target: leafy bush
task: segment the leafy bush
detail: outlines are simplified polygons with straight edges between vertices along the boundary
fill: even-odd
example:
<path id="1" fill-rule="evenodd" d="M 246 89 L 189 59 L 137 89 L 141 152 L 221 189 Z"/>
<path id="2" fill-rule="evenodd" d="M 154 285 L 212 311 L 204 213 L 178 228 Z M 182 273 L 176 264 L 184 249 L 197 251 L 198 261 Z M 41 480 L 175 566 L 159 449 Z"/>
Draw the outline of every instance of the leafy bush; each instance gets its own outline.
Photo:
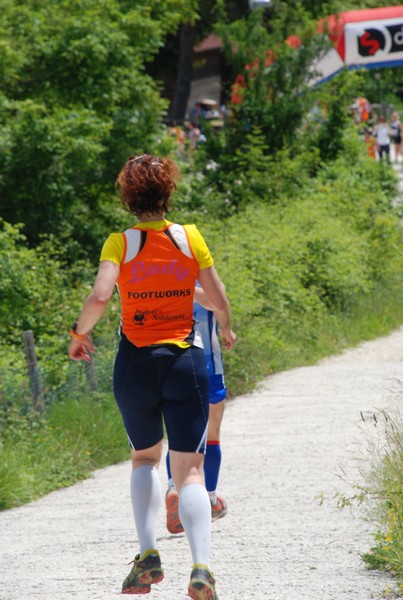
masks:
<path id="1" fill-rule="evenodd" d="M 80 207 L 85 199 L 88 210 L 96 207 L 100 179 L 102 175 L 102 160 L 112 124 L 92 111 L 77 108 L 73 111 L 59 108 L 49 109 L 45 105 L 28 101 L 9 103 L 8 111 L 3 113 L 2 125 L 0 134 L 4 141 L 0 159 L 0 168 L 2 175 L 0 182 L 1 199 L 0 208 L 3 219 L 24 224 L 24 232 L 32 243 L 38 244 L 40 233 L 47 232 L 61 233 L 66 240 L 78 226 L 77 219 L 82 211 Z"/>
<path id="2" fill-rule="evenodd" d="M 265 21 L 263 11 L 251 11 L 247 18 L 217 26 L 217 31 L 223 40 L 227 59 L 233 66 L 238 85 L 231 98 L 238 97 L 232 103 L 232 117 L 226 129 L 230 147 L 235 151 L 243 145 L 244 136 L 255 127 L 262 131 L 269 153 L 273 154 L 290 143 L 304 115 L 312 104 L 312 96 L 305 93 L 309 86 L 308 74 L 313 61 L 328 47 L 328 43 L 323 36 L 316 35 L 316 23 L 301 3 L 280 2 L 272 13 L 269 22 Z M 288 41 L 292 33 L 294 43 Z"/>
<path id="3" fill-rule="evenodd" d="M 234 351 L 226 359 L 228 380 L 233 381 L 236 391 L 244 390 L 266 373 L 316 354 L 325 327 L 332 328 L 332 318 L 337 322 L 343 314 L 353 315 L 364 298 L 364 303 L 386 282 L 394 289 L 401 284 L 402 262 L 402 238 L 399 209 L 394 208 L 392 200 L 396 193 L 396 179 L 392 171 L 369 160 L 353 129 L 347 127 L 344 133 L 343 154 L 330 163 L 315 163 L 315 152 L 311 153 L 312 163 L 304 162 L 303 155 L 292 158 L 286 149 L 272 158 L 264 153 L 264 142 L 256 131 L 248 137 L 255 140 L 254 149 L 232 157 L 229 170 L 220 165 L 208 170 L 208 163 L 202 176 L 182 188 L 174 218 L 184 221 L 196 220 L 206 238 L 232 301 L 235 325 L 239 339 Z M 248 357 L 252 347 L 256 361 L 251 365 Z M 226 214 L 225 223 L 222 227 L 216 217 Z M 310 170 L 313 163 L 317 175 L 313 177 Z"/>
<path id="4" fill-rule="evenodd" d="M 161 117 L 168 104 L 160 95 L 158 86 L 145 71 L 145 65 L 159 50 L 168 34 L 174 32 L 183 20 L 190 19 L 195 15 L 195 3 L 182 0 L 168 0 L 164 3 L 139 1 L 134 4 L 115 0 L 72 0 L 42 5 L 35 0 L 28 0 L 22 5 L 3 1 L 0 16 L 1 43 L 0 48 L 0 211 L 3 218 L 13 224 L 21 223 L 31 245 L 38 245 L 43 233 L 59 235 L 65 242 L 72 237 L 81 244 L 75 250 L 86 257 L 98 247 L 97 232 L 116 221 L 105 220 L 110 214 L 99 209 L 113 193 L 113 185 L 119 170 L 131 153 L 149 151 L 165 151 L 168 146 Z M 71 259 L 68 243 L 64 257 Z"/>

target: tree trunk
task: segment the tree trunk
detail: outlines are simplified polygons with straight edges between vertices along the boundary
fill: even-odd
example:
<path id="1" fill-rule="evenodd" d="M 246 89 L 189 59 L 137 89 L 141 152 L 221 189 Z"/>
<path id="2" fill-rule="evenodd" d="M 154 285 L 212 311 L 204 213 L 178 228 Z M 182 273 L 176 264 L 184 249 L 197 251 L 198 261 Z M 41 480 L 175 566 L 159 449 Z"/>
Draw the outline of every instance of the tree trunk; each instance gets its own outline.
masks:
<path id="1" fill-rule="evenodd" d="M 189 23 L 181 25 L 180 40 L 180 49 L 174 97 L 170 108 L 169 119 L 171 124 L 182 124 L 185 118 L 188 99 L 190 93 L 193 70 L 193 49 L 195 41 L 195 26 Z"/>

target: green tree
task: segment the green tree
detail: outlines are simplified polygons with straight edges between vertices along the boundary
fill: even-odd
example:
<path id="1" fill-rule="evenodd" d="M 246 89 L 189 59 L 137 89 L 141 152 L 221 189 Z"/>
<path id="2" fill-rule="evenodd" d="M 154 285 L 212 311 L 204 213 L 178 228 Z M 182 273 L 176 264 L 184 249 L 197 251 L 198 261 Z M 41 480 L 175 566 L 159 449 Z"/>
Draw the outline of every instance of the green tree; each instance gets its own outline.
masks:
<path id="1" fill-rule="evenodd" d="M 181 22 L 192 18 L 194 11 L 192 5 L 184 0 L 121 2 L 117 0 L 71 0 L 45 4 L 30 0 L 23 4 L 0 0 L 0 29 L 2 41 L 0 45 L 0 214 L 13 223 L 22 222 L 30 243 L 38 244 L 41 233 L 72 231 L 82 241 L 88 238 L 76 205 L 83 205 L 89 208 L 96 222 L 100 217 L 99 202 L 112 193 L 114 177 L 130 153 L 161 149 L 161 140 L 164 136 L 160 119 L 167 107 L 156 84 L 145 71 L 145 65 L 161 48 L 168 33 L 176 30 Z"/>
<path id="2" fill-rule="evenodd" d="M 250 14 L 247 19 L 239 20 L 224 26 L 219 26 L 218 30 L 224 40 L 227 54 L 238 75 L 238 84 L 233 95 L 233 118 L 228 129 L 230 138 L 229 146 L 233 148 L 242 145 L 245 131 L 249 131 L 253 127 L 258 127 L 265 137 L 269 152 L 273 153 L 282 148 L 292 139 L 304 116 L 313 103 L 312 95 L 308 93 L 310 73 L 316 60 L 329 48 L 329 42 L 322 36 L 316 34 L 317 23 L 303 7 L 301 3 L 294 2 L 295 6 L 281 2 L 274 6 L 269 22 L 265 21 L 263 12 L 257 11 Z"/>
<path id="3" fill-rule="evenodd" d="M 205 124 L 207 141 L 198 151 L 196 160 L 203 173 L 202 184 L 207 192 L 200 195 L 201 187 L 199 180 L 191 198 L 204 198 L 207 205 L 210 198 L 215 198 L 214 210 L 225 216 L 249 204 L 255 198 L 263 198 L 267 201 L 275 202 L 281 197 L 295 193 L 295 177 L 303 179 L 316 171 L 320 157 L 317 147 L 304 147 L 304 156 L 292 163 L 292 157 L 300 154 L 297 140 L 304 122 L 317 101 L 309 86 L 309 75 L 315 60 L 327 51 L 329 42 L 322 36 L 316 34 L 317 23 L 303 7 L 303 3 L 295 1 L 292 6 L 282 2 L 275 4 L 268 19 L 265 11 L 257 10 L 252 12 L 245 18 L 217 25 L 216 30 L 224 41 L 226 53 L 235 73 L 239 74 L 239 86 L 236 92 L 240 98 L 239 102 L 232 101 L 232 114 L 223 131 L 218 133 L 208 130 L 208 123 Z M 290 35 L 298 36 L 299 44 L 285 42 Z M 216 202 L 217 196 L 209 192 L 212 187 L 222 195 L 220 202 Z"/>

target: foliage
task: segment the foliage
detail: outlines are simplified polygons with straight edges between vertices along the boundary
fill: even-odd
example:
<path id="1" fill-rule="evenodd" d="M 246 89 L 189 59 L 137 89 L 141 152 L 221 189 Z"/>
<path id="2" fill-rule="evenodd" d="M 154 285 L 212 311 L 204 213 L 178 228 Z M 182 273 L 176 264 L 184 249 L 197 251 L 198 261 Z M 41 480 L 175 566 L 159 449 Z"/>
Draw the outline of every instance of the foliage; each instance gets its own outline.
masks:
<path id="1" fill-rule="evenodd" d="M 295 357 L 302 361 L 303 349 L 313 356 L 320 347 L 321 322 L 330 328 L 332 318 L 339 320 L 343 314 L 353 315 L 363 298 L 368 299 L 385 281 L 397 286 L 401 284 L 402 262 L 402 238 L 398 210 L 392 208 L 391 198 L 396 194 L 396 181 L 392 170 L 370 161 L 354 129 L 347 128 L 343 142 L 343 154 L 336 160 L 319 165 L 318 154 L 291 157 L 285 150 L 274 157 L 265 156 L 257 142 L 250 151 L 232 158 L 242 166 L 238 170 L 208 169 L 194 181 L 194 188 L 183 185 L 174 218 L 197 221 L 213 252 L 214 259 L 232 300 L 235 325 L 239 338 L 236 349 L 226 357 L 228 376 L 233 379 L 236 391 L 247 388 L 268 371 L 257 372 L 256 364 L 266 365 L 266 369 L 276 370 Z M 251 368 L 247 357 L 252 347 L 256 361 Z M 225 227 L 215 217 L 225 215 Z M 315 179 L 311 175 L 312 165 L 316 174 Z"/>
<path id="2" fill-rule="evenodd" d="M 374 457 L 377 462 L 366 476 L 369 484 L 369 493 L 378 499 L 378 510 L 380 514 L 380 527 L 375 537 L 375 546 L 362 557 L 369 568 L 387 570 L 396 576 L 398 582 L 403 590 L 403 449 L 403 425 L 402 416 L 398 413 L 396 417 L 383 413 L 384 425 L 384 440 L 382 448 L 376 448 L 377 452 Z"/>
<path id="3" fill-rule="evenodd" d="M 37 246 L 43 233 L 72 236 L 90 251 L 100 243 L 95 241 L 98 226 L 104 227 L 108 213 L 99 208 L 112 195 L 114 179 L 130 153 L 146 151 L 166 152 L 161 116 L 166 107 L 153 80 L 146 74 L 144 66 L 158 51 L 168 33 L 176 30 L 181 21 L 192 17 L 196 3 L 176 0 L 128 3 L 115 0 L 79 0 L 43 4 L 30 0 L 24 4 L 1 0 L 0 21 L 1 38 L 0 53 L 0 214 L 12 224 L 22 223 L 29 242 Z M 83 225 L 91 214 L 92 226 Z"/>
<path id="4" fill-rule="evenodd" d="M 352 126 L 351 117 L 348 110 L 348 99 L 354 98 L 355 92 L 359 84 L 359 78 L 355 72 L 344 71 L 335 78 L 312 91 L 312 95 L 315 99 L 315 103 L 308 116 L 308 123 L 303 123 L 309 135 L 309 147 L 314 146 L 318 148 L 321 160 L 325 162 L 336 159 L 345 149 L 346 133 L 347 128 Z M 301 137 L 298 141 L 305 145 L 303 131 Z M 316 126 L 311 121 L 316 121 Z"/>
<path id="5" fill-rule="evenodd" d="M 33 500 L 56 489 L 70 485 L 81 479 L 88 477 L 93 470 L 123 460 L 129 456 L 129 450 L 118 410 L 110 393 L 101 395 L 87 392 L 69 396 L 68 400 L 61 398 L 52 406 L 45 420 L 35 415 L 23 416 L 12 409 L 0 413 L 0 426 L 3 433 L 0 445 L 0 509 L 10 508 Z"/>
<path id="6" fill-rule="evenodd" d="M 339 11 L 344 10 L 351 10 L 368 9 L 384 7 L 391 6 L 399 6 L 400 4 L 399 0 L 346 0 L 348 1 L 340 0 L 336 0 L 335 4 L 335 8 Z"/>
<path id="7" fill-rule="evenodd" d="M 314 90 L 304 93 L 306 100 L 298 108 L 298 117 L 280 128 L 282 133 L 278 135 L 261 122 L 245 127 L 243 108 L 235 111 L 222 132 L 216 132 L 208 128 L 208 123 L 203 127 L 208 140 L 198 150 L 195 158 L 198 169 L 197 184 L 185 189 L 184 200 L 189 210 L 214 211 L 218 217 L 225 218 L 237 213 L 257 200 L 272 204 L 289 203 L 291 198 L 302 195 L 314 184 L 314 178 L 334 163 L 336 170 L 339 166 L 337 160 L 339 156 L 349 157 L 354 160 L 363 153 L 363 145 L 360 141 L 349 111 L 356 89 L 362 82 L 361 76 L 353 72 L 343 72 L 336 78 Z M 290 90 L 285 90 L 281 111 L 288 102 L 296 109 L 298 104 Z M 269 118 L 274 118 L 276 109 L 271 106 L 270 99 L 261 102 L 275 112 Z M 390 181 L 389 175 L 385 173 L 386 182 Z"/>
<path id="8" fill-rule="evenodd" d="M 272 204 L 289 203 L 291 199 L 304 194 L 315 184 L 315 177 L 322 178 L 324 173 L 339 170 L 338 156 L 344 156 L 344 160 L 359 160 L 354 171 L 347 170 L 347 176 L 366 177 L 370 188 L 374 179 L 384 180 L 384 191 L 390 195 L 394 193 L 391 171 L 385 169 L 380 171 L 377 166 L 364 160 L 365 147 L 360 140 L 348 111 L 349 102 L 354 96 L 354 88 L 362 80 L 354 73 L 347 72 L 311 94 L 312 109 L 304 114 L 299 128 L 294 131 L 293 139 L 279 151 L 271 154 L 264 132 L 257 126 L 245 132 L 239 146 L 232 144 L 232 138 L 227 127 L 221 132 L 207 131 L 207 142 L 198 148 L 195 159 L 198 170 L 193 186 L 188 184 L 181 187 L 181 204 L 189 210 L 214 211 L 218 217 L 224 218 L 232 215 L 259 200 Z"/>
<path id="9" fill-rule="evenodd" d="M 3 217 L 10 222 L 25 224 L 24 232 L 32 242 L 38 243 L 40 232 L 58 232 L 62 227 L 67 229 L 62 234 L 67 237 L 78 227 L 76 214 L 80 214 L 80 205 L 85 203 L 89 210 L 96 210 L 99 182 L 102 177 L 102 158 L 112 125 L 86 109 L 67 110 L 58 107 L 50 111 L 45 105 L 26 100 L 25 101 L 8 103 L 8 110 L 3 112 L 3 146 L 0 158 L 1 181 L 0 185 L 2 201 L 0 209 Z"/>
<path id="10" fill-rule="evenodd" d="M 57 240 L 50 238 L 34 249 L 27 248 L 25 237 L 18 228 L 0 220 L 0 258 L 3 269 L 3 274 L 0 284 L 0 319 L 2 334 L 0 345 L 0 372 L 4 373 L 1 378 L 0 399 L 7 388 L 8 394 L 15 385 L 8 386 L 8 380 L 11 376 L 10 368 L 21 370 L 25 362 L 22 345 L 23 331 L 32 330 L 36 341 L 38 358 L 42 368 L 45 387 L 49 393 L 65 381 L 68 371 L 68 362 L 66 358 L 68 339 L 68 329 L 76 318 L 83 299 L 83 294 L 88 294 L 95 275 L 95 267 L 86 261 L 77 261 L 73 267 L 68 266 Z M 98 329 L 100 336 L 106 329 L 110 330 L 112 321 L 117 330 L 118 303 L 115 296 L 111 302 L 103 322 Z"/>
<path id="11" fill-rule="evenodd" d="M 362 68 L 356 71 L 359 76 L 357 80 L 356 96 L 363 96 L 369 100 L 373 108 L 375 115 L 384 114 L 388 119 L 392 110 L 401 111 L 403 102 L 403 91 L 402 78 L 403 68 L 398 66 L 391 68 L 374 68 L 368 69 Z"/>
<path id="12" fill-rule="evenodd" d="M 378 530 L 374 536 L 375 544 L 371 550 L 363 555 L 363 559 L 369 569 L 378 569 L 387 571 L 395 577 L 400 590 L 403 590 L 403 467 L 403 425 L 401 411 L 392 408 L 387 411 L 377 411 L 371 417 L 363 416 L 364 423 L 374 426 L 367 433 L 368 446 L 364 458 L 360 459 L 359 465 L 360 481 L 348 482 L 352 490 L 352 494 L 336 493 L 339 507 L 358 505 L 365 503 L 371 516 L 379 525 Z M 402 392 L 402 382 L 398 382 L 400 388 L 396 393 L 396 401 L 400 400 Z"/>
<path id="13" fill-rule="evenodd" d="M 305 93 L 309 88 L 309 73 L 314 63 L 328 47 L 328 41 L 322 36 L 316 34 L 316 23 L 300 3 L 279 3 L 273 11 L 269 21 L 265 22 L 263 12 L 253 11 L 248 18 L 217 26 L 217 31 L 223 40 L 227 57 L 237 77 L 237 84 L 232 93 L 232 117 L 226 129 L 230 147 L 237 148 L 241 146 L 244 135 L 253 128 L 258 128 L 263 134 L 268 152 L 273 153 L 291 141 L 305 114 L 312 102 L 312 95 Z"/>

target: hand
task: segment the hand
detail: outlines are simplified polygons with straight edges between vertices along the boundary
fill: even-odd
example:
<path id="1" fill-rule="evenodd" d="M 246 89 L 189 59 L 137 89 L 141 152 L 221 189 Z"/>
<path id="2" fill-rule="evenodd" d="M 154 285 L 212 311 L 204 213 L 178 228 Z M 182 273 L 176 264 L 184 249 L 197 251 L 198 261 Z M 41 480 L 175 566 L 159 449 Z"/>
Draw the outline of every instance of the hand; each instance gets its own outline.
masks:
<path id="1" fill-rule="evenodd" d="M 71 339 L 68 353 L 70 358 L 78 361 L 83 360 L 87 362 L 91 360 L 90 352 L 93 353 L 95 352 L 95 348 L 91 339 L 89 335 L 83 340 L 79 340 Z"/>
<path id="2" fill-rule="evenodd" d="M 222 347 L 226 350 L 231 350 L 237 338 L 236 334 L 230 328 L 228 331 L 220 329 L 221 337 L 221 343 Z"/>

